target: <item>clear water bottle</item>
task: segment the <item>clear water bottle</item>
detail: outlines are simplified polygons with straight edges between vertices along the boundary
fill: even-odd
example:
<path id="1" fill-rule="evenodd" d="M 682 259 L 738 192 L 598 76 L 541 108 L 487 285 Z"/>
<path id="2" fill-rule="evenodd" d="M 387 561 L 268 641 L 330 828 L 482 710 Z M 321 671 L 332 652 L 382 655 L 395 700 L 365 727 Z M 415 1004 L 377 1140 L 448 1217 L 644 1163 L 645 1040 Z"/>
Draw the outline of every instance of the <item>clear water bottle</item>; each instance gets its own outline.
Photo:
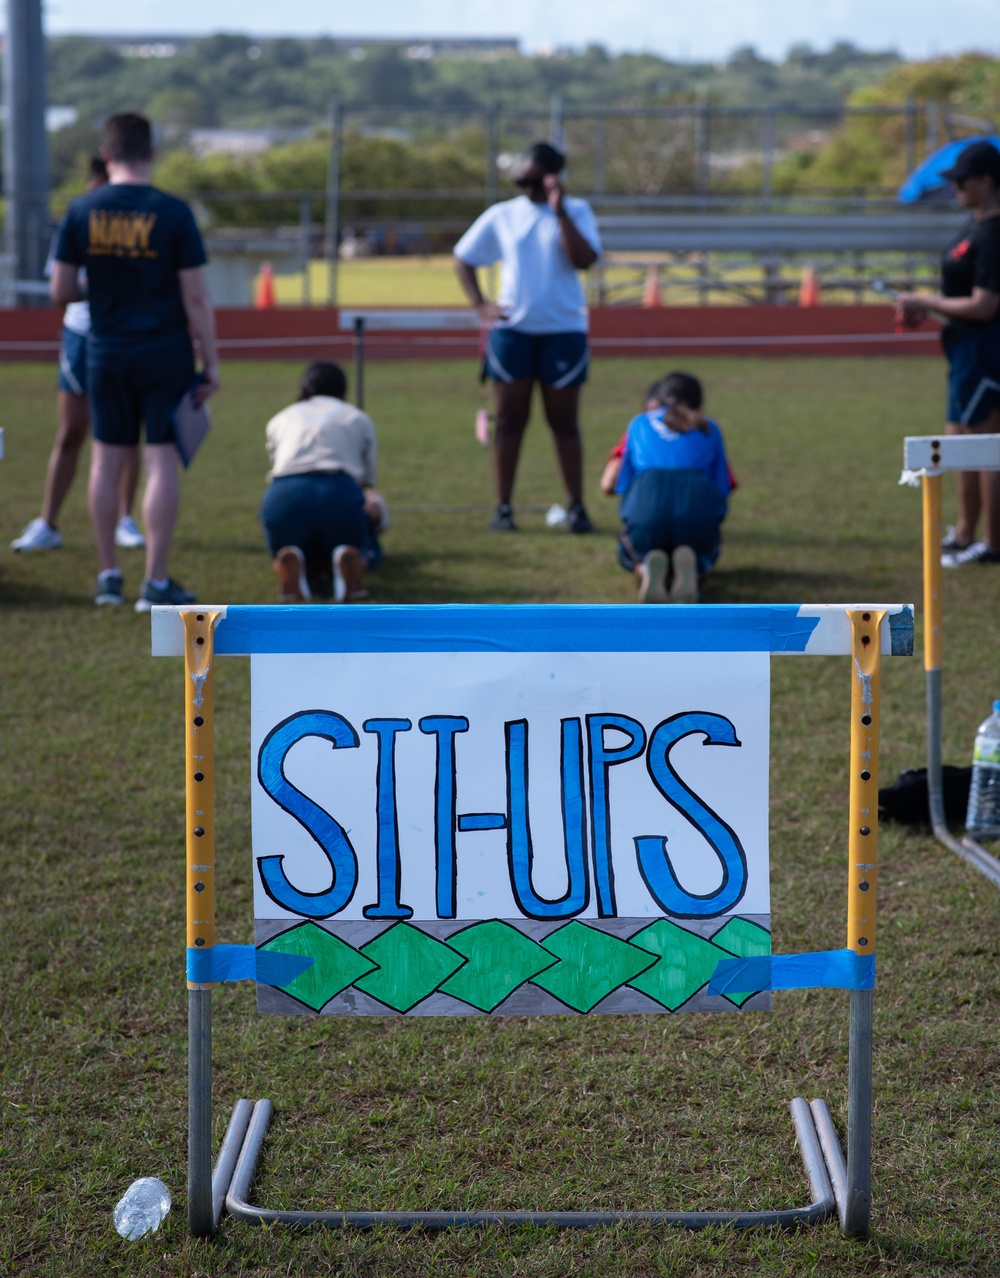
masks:
<path id="1" fill-rule="evenodd" d="M 974 747 L 972 777 L 966 821 L 966 830 L 977 839 L 1000 839 L 1000 700 L 993 702 L 993 712 L 978 728 Z"/>
<path id="2" fill-rule="evenodd" d="M 113 1217 L 115 1228 L 122 1237 L 130 1240 L 136 1240 L 157 1230 L 169 1212 L 172 1201 L 169 1189 L 160 1179 L 152 1177 L 144 1177 L 134 1181 L 115 1207 Z"/>

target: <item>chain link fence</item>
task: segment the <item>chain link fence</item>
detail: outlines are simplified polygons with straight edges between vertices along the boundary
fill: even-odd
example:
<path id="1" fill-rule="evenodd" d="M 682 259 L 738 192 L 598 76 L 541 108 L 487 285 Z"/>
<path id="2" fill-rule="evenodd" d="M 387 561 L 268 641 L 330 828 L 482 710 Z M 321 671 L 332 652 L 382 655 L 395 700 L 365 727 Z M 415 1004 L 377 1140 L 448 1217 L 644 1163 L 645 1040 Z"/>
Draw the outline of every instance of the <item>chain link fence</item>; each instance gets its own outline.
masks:
<path id="1" fill-rule="evenodd" d="M 212 264 L 212 290 L 220 304 L 243 305 L 253 302 L 265 266 L 269 268 L 278 305 L 456 306 L 464 302 L 451 266 L 451 249 L 461 233 L 487 205 L 515 193 L 509 177 L 512 160 L 530 143 L 545 136 L 568 153 L 568 188 L 592 202 L 600 221 L 610 223 L 626 214 L 646 221 L 651 235 L 631 238 L 629 251 L 613 249 L 586 279 L 591 302 L 603 304 L 745 302 L 780 302 L 793 296 L 808 268 L 817 279 L 825 300 L 863 301 L 875 275 L 909 288 L 936 278 L 938 242 L 932 237 L 924 248 L 872 249 L 861 235 L 855 248 L 825 252 L 792 246 L 786 251 L 714 250 L 707 243 L 677 251 L 662 247 L 669 219 L 696 216 L 707 225 L 763 216 L 819 217 L 861 215 L 874 219 L 901 212 L 894 189 L 806 186 L 788 179 L 795 158 L 814 154 L 843 127 L 870 127 L 897 154 L 901 176 L 950 138 L 993 129 L 993 120 L 954 115 L 938 104 L 855 108 L 717 107 L 706 102 L 685 106 L 568 111 L 556 97 L 547 111 L 453 110 L 391 111 L 333 106 L 328 129 L 329 150 L 325 188 L 278 191 L 199 192 L 191 196 L 206 232 Z M 453 187 L 356 187 L 343 167 L 345 140 L 360 148 L 381 138 L 394 138 L 417 147 L 448 143 L 465 157 L 460 171 L 467 184 Z M 942 217 L 942 245 L 950 224 Z"/>

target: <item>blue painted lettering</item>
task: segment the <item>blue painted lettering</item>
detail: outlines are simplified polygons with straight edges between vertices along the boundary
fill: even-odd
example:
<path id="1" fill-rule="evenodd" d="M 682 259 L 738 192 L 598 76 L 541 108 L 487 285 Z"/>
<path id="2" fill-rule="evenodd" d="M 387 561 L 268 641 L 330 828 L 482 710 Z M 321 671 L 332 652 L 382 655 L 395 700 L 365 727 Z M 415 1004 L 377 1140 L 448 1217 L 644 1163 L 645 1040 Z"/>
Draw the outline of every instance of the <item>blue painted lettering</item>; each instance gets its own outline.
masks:
<path id="1" fill-rule="evenodd" d="M 716 890 L 703 896 L 691 894 L 681 886 L 666 849 L 667 838 L 643 835 L 634 839 L 641 874 L 652 895 L 665 911 L 678 918 L 702 918 L 718 916 L 734 908 L 743 896 L 747 885 L 747 866 L 745 852 L 735 832 L 682 782 L 669 760 L 670 750 L 681 739 L 693 733 L 703 733 L 706 745 L 740 746 L 733 724 L 721 715 L 704 712 L 690 712 L 674 716 L 658 725 L 651 735 L 647 760 L 648 771 L 658 790 L 704 837 L 722 864 L 722 882 Z"/>
<path id="2" fill-rule="evenodd" d="M 338 822 L 288 781 L 284 771 L 284 761 L 291 747 L 306 737 L 315 736 L 331 741 L 334 748 L 356 748 L 359 743 L 358 735 L 350 723 L 340 715 L 326 711 L 304 711 L 291 716 L 273 728 L 263 742 L 258 755 L 258 776 L 261 786 L 277 804 L 303 826 L 323 850 L 330 862 L 332 880 L 330 888 L 318 893 L 304 893 L 292 885 L 283 870 L 284 855 L 258 857 L 258 868 L 265 891 L 279 906 L 308 918 L 320 919 L 329 917 L 343 909 L 352 899 L 357 883 L 357 858 L 346 832 Z"/>

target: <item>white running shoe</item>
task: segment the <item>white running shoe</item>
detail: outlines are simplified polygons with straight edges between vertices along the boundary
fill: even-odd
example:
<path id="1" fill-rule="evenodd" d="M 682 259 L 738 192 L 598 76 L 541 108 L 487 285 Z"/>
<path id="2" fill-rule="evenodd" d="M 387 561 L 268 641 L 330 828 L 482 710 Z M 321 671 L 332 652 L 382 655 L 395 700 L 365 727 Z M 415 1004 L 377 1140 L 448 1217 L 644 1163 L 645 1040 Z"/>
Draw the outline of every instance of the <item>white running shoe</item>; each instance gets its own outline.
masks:
<path id="1" fill-rule="evenodd" d="M 37 517 L 27 525 L 20 536 L 11 543 L 11 548 L 16 552 L 52 550 L 63 547 L 63 540 L 58 530 L 52 527 L 42 517 Z"/>
<path id="2" fill-rule="evenodd" d="M 334 602 L 339 604 L 352 602 L 368 597 L 368 592 L 364 587 L 364 563 L 358 550 L 352 545 L 342 545 L 335 548 L 332 558 L 334 573 Z"/>
<path id="3" fill-rule="evenodd" d="M 125 514 L 119 520 L 115 529 L 115 545 L 121 548 L 143 548 L 146 544 L 145 536 L 131 515 Z"/>
<path id="4" fill-rule="evenodd" d="M 675 603 L 698 603 L 697 555 L 691 546 L 681 545 L 675 549 L 672 556 L 673 578 L 670 590 L 670 600 Z"/>
<path id="5" fill-rule="evenodd" d="M 642 562 L 640 576 L 639 603 L 669 603 L 669 595 L 667 585 L 667 575 L 669 564 L 669 557 L 663 550 L 655 549 L 646 554 Z"/>
<path id="6" fill-rule="evenodd" d="M 305 556 L 298 546 L 285 546 L 278 551 L 273 560 L 273 566 L 279 582 L 279 603 L 302 603 L 311 599 L 311 593 L 306 574 Z"/>

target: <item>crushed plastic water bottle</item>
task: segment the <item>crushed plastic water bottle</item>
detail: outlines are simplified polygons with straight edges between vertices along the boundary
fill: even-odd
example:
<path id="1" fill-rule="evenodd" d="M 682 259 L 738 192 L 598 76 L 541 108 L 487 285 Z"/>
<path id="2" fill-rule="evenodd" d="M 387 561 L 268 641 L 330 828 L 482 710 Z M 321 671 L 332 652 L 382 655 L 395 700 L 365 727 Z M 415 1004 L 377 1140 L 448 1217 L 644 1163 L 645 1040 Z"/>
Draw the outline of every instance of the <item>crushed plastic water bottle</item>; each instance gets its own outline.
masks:
<path id="1" fill-rule="evenodd" d="M 134 1181 L 114 1208 L 113 1219 L 116 1230 L 124 1238 L 133 1241 L 157 1230 L 169 1212 L 172 1201 L 169 1189 L 160 1179 L 152 1177 L 144 1177 Z"/>
<path id="2" fill-rule="evenodd" d="M 966 820 L 966 830 L 976 839 L 1000 839 L 1000 699 L 993 702 L 993 712 L 978 728 L 974 746 L 972 776 Z"/>
<path id="3" fill-rule="evenodd" d="M 568 518 L 568 514 L 565 508 L 557 503 L 551 506 L 546 515 L 546 523 L 548 527 L 558 527 L 566 524 Z"/>

